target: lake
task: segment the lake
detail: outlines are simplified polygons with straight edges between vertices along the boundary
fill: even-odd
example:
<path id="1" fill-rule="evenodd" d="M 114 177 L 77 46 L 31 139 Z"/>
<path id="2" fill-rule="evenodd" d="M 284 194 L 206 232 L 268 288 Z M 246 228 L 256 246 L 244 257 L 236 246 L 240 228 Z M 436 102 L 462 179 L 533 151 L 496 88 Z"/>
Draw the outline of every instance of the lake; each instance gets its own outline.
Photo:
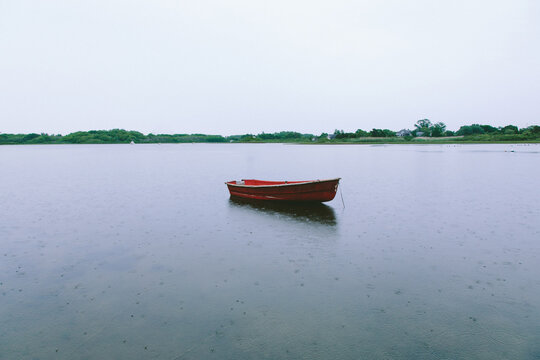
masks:
<path id="1" fill-rule="evenodd" d="M 151 144 L 141 145 L 0 146 L 0 359 L 480 359 L 540 359 L 540 145 L 399 145 Z M 341 177 L 340 189 L 334 201 L 315 207 L 265 205 L 231 200 L 224 181 L 248 178 L 275 180 L 323 179 Z"/>

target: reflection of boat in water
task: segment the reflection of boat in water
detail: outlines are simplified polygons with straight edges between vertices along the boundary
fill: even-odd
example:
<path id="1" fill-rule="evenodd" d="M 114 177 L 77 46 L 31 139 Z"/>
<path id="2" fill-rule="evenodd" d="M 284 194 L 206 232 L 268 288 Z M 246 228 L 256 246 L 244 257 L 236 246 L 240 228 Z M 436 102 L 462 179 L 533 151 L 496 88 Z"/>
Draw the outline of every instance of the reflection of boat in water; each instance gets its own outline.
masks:
<path id="1" fill-rule="evenodd" d="M 234 197 L 231 197 L 229 201 L 232 206 L 239 208 L 251 209 L 255 211 L 272 215 L 282 215 L 299 222 L 311 222 L 334 226 L 336 225 L 336 216 L 333 208 L 322 203 L 290 202 L 264 202 L 253 200 Z"/>
<path id="2" fill-rule="evenodd" d="M 293 201 L 322 202 L 331 201 L 335 197 L 340 178 L 335 179 L 306 181 L 269 181 L 249 179 L 251 180 L 232 181 L 225 182 L 229 190 L 231 197 L 238 197 L 250 199 L 273 201 Z"/>

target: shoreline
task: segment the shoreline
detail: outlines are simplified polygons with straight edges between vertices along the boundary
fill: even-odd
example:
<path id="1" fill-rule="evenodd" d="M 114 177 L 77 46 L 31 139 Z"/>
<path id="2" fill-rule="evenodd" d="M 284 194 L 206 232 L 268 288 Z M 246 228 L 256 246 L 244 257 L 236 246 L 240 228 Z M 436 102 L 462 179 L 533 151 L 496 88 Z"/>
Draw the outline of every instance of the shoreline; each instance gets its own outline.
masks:
<path id="1" fill-rule="evenodd" d="M 202 141 L 198 142 L 142 142 L 138 143 L 122 142 L 107 142 L 69 143 L 71 142 L 51 143 L 0 143 L 0 146 L 23 146 L 27 145 L 31 146 L 40 145 L 153 145 L 176 144 L 224 144 L 228 145 L 241 144 L 254 144 L 252 145 L 265 144 L 308 145 L 453 145 L 496 144 L 505 144 L 509 145 L 514 144 L 540 144 L 540 140 L 520 141 L 485 141 L 465 140 L 457 141 L 445 140 L 441 141 L 433 140 L 417 140 L 407 141 L 332 141 L 322 142 L 274 141 L 245 141 L 223 142 L 206 142 Z"/>
<path id="2" fill-rule="evenodd" d="M 284 131 L 273 133 L 248 134 L 223 136 L 223 135 L 197 133 L 193 134 L 144 134 L 138 131 L 120 129 L 80 131 L 70 133 L 66 135 L 58 134 L 37 133 L 19 134 L 0 133 L 0 145 L 19 144 L 89 144 L 172 143 L 275 143 L 298 144 L 460 144 L 469 143 L 473 144 L 508 143 L 540 143 L 540 126 L 535 125 L 520 129 L 512 124 L 502 128 L 495 128 L 491 126 L 474 124 L 469 126 L 463 126 L 456 132 L 450 131 L 436 132 L 437 127 L 433 125 L 424 132 L 417 129 L 412 131 L 404 129 L 396 132 L 386 129 L 374 129 L 369 133 L 360 129 L 353 133 L 346 133 L 341 130 L 337 130 L 332 134 L 323 133 L 316 135 L 291 131 Z"/>

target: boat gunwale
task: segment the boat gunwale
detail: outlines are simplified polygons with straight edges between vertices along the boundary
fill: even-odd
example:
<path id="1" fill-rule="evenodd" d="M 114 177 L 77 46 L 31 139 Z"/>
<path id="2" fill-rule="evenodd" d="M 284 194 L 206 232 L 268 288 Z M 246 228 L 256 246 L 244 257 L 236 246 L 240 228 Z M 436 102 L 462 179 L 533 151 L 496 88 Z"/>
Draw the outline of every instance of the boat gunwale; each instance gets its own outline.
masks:
<path id="1" fill-rule="evenodd" d="M 332 179 L 314 180 L 296 183 L 288 183 L 272 185 L 251 185 L 231 184 L 230 182 L 226 182 L 224 183 L 228 186 L 232 186 L 246 188 L 267 188 L 284 187 L 297 186 L 310 184 L 326 182 L 337 181 L 341 180 L 341 178 L 334 178 Z M 255 179 L 243 179 L 240 181 L 251 180 L 257 180 Z"/>

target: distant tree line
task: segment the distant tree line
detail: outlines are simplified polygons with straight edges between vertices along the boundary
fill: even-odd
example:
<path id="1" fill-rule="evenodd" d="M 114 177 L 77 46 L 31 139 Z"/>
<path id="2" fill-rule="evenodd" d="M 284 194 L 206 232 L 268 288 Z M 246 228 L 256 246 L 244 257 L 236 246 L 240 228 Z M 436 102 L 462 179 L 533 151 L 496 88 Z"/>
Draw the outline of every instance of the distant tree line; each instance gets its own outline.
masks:
<path id="1" fill-rule="evenodd" d="M 359 129 L 354 132 L 346 132 L 336 129 L 333 134 L 323 133 L 319 135 L 306 134 L 290 131 L 284 131 L 272 133 L 248 134 L 227 136 L 199 134 L 151 134 L 145 135 L 137 131 L 129 131 L 121 129 L 105 130 L 79 131 L 66 135 L 41 133 L 19 134 L 10 134 L 0 133 L 0 144 L 104 144 L 135 143 L 196 143 L 200 142 L 211 143 L 238 142 L 295 142 L 302 143 L 315 142 L 320 143 L 343 142 L 400 142 L 416 140 L 437 139 L 455 142 L 468 141 L 482 142 L 513 141 L 540 141 L 540 126 L 535 125 L 524 128 L 519 128 L 513 124 L 502 127 L 494 127 L 490 125 L 475 124 L 462 126 L 455 132 L 446 129 L 446 125 L 441 122 L 433 123 L 428 119 L 422 119 L 415 122 L 413 130 L 405 129 L 397 131 L 373 128 L 369 131 Z"/>
<path id="2" fill-rule="evenodd" d="M 145 135 L 137 131 L 128 131 L 120 129 L 115 129 L 111 130 L 98 130 L 74 132 L 64 136 L 60 135 L 51 135 L 44 133 L 39 134 L 35 133 L 27 134 L 6 134 L 0 133 L 0 144 L 100 144 L 137 143 L 180 143 L 203 142 L 227 142 L 226 138 L 220 135 L 190 134 L 151 134 Z"/>

